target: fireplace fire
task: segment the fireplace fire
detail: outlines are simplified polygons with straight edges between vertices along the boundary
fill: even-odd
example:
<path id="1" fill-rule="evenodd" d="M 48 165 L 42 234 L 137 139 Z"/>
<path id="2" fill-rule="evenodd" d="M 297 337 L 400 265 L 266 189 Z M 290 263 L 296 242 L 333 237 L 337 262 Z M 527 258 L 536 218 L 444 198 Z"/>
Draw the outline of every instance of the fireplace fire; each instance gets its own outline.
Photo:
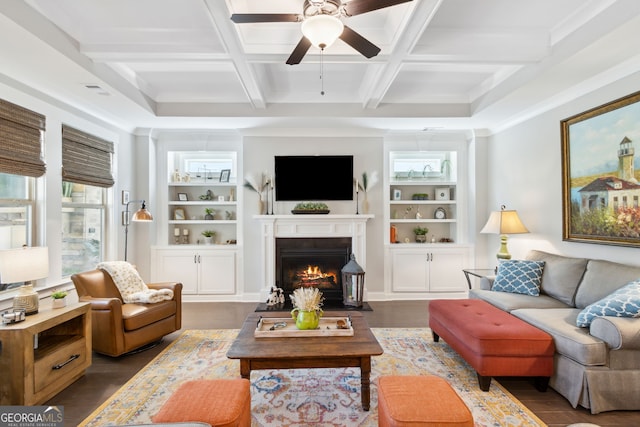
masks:
<path id="1" fill-rule="evenodd" d="M 328 288 L 330 289 L 335 287 L 337 283 L 336 273 L 332 272 L 323 272 L 319 266 L 308 265 L 307 268 L 297 272 L 295 272 L 295 280 L 293 284 L 293 288 L 304 287 L 315 287 L 321 290 Z"/>
<path id="2" fill-rule="evenodd" d="M 323 293 L 325 306 L 342 306 L 342 298 L 341 268 L 349 262 L 351 251 L 351 238 L 276 238 L 276 283 L 278 287 L 282 288 L 287 300 L 289 295 L 298 287 L 316 287 Z"/>

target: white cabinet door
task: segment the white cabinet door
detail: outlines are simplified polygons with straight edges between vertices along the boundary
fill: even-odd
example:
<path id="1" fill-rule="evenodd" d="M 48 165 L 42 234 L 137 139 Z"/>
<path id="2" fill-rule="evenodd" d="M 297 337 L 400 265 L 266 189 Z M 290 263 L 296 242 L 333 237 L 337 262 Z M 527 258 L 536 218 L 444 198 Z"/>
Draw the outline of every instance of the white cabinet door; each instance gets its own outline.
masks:
<path id="1" fill-rule="evenodd" d="M 467 289 L 466 283 L 462 269 L 469 265 L 467 261 L 467 251 L 464 249 L 440 250 L 436 249 L 431 251 L 430 264 L 429 291 L 434 292 L 461 292 Z"/>
<path id="2" fill-rule="evenodd" d="M 197 294 L 198 290 L 198 273 L 197 254 L 193 251 L 169 250 L 161 250 L 156 252 L 155 281 L 174 281 L 183 283 L 183 294 Z"/>
<path id="3" fill-rule="evenodd" d="M 428 252 L 421 250 L 416 250 L 409 249 L 405 250 L 397 250 L 392 252 L 392 290 L 395 292 L 424 292 L 428 291 L 428 277 L 429 271 Z"/>
<path id="4" fill-rule="evenodd" d="M 227 252 L 217 251 L 210 253 L 203 252 L 199 254 L 200 281 L 199 294 L 235 294 L 236 272 L 236 256 L 235 252 Z"/>

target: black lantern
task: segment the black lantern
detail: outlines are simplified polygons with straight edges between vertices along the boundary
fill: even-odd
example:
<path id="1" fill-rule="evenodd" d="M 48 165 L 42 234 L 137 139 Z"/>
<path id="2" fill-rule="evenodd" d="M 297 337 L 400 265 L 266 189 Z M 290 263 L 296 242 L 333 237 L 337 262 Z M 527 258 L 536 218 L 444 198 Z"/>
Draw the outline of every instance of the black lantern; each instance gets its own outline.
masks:
<path id="1" fill-rule="evenodd" d="M 355 255 L 351 254 L 349 262 L 341 269 L 342 275 L 343 301 L 344 306 L 362 307 L 363 303 L 364 281 L 364 277 L 365 273 L 361 266 L 355 261 Z"/>

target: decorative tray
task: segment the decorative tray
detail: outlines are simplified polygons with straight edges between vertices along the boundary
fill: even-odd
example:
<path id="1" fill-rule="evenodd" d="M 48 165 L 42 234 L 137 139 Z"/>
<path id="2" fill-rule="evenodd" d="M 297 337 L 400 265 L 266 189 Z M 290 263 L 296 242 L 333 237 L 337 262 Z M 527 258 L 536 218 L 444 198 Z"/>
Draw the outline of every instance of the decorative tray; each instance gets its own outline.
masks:
<path id="1" fill-rule="evenodd" d="M 331 211 L 328 209 L 295 209 L 291 210 L 292 214 L 327 214 Z"/>
<path id="2" fill-rule="evenodd" d="M 321 317 L 318 328 L 313 330 L 301 330 L 296 327 L 295 322 L 291 317 L 281 318 L 260 317 L 254 332 L 255 338 L 272 337 L 304 337 L 327 336 L 353 336 L 354 332 L 350 316 L 344 317 Z"/>

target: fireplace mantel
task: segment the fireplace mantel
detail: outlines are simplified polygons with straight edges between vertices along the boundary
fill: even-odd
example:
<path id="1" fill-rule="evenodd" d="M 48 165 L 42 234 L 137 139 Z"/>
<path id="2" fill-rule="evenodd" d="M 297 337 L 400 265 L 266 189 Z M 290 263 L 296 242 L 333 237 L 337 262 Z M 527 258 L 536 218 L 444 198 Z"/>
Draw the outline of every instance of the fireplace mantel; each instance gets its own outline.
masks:
<path id="1" fill-rule="evenodd" d="M 261 290 L 261 300 L 267 300 L 271 288 L 275 286 L 275 239 L 281 237 L 294 238 L 351 237 L 352 245 L 352 252 L 356 257 L 357 262 L 366 272 L 366 222 L 375 216 L 368 214 L 343 215 L 339 214 L 315 214 L 303 215 L 255 215 L 254 218 L 260 222 L 261 230 L 262 270 L 263 286 Z"/>

